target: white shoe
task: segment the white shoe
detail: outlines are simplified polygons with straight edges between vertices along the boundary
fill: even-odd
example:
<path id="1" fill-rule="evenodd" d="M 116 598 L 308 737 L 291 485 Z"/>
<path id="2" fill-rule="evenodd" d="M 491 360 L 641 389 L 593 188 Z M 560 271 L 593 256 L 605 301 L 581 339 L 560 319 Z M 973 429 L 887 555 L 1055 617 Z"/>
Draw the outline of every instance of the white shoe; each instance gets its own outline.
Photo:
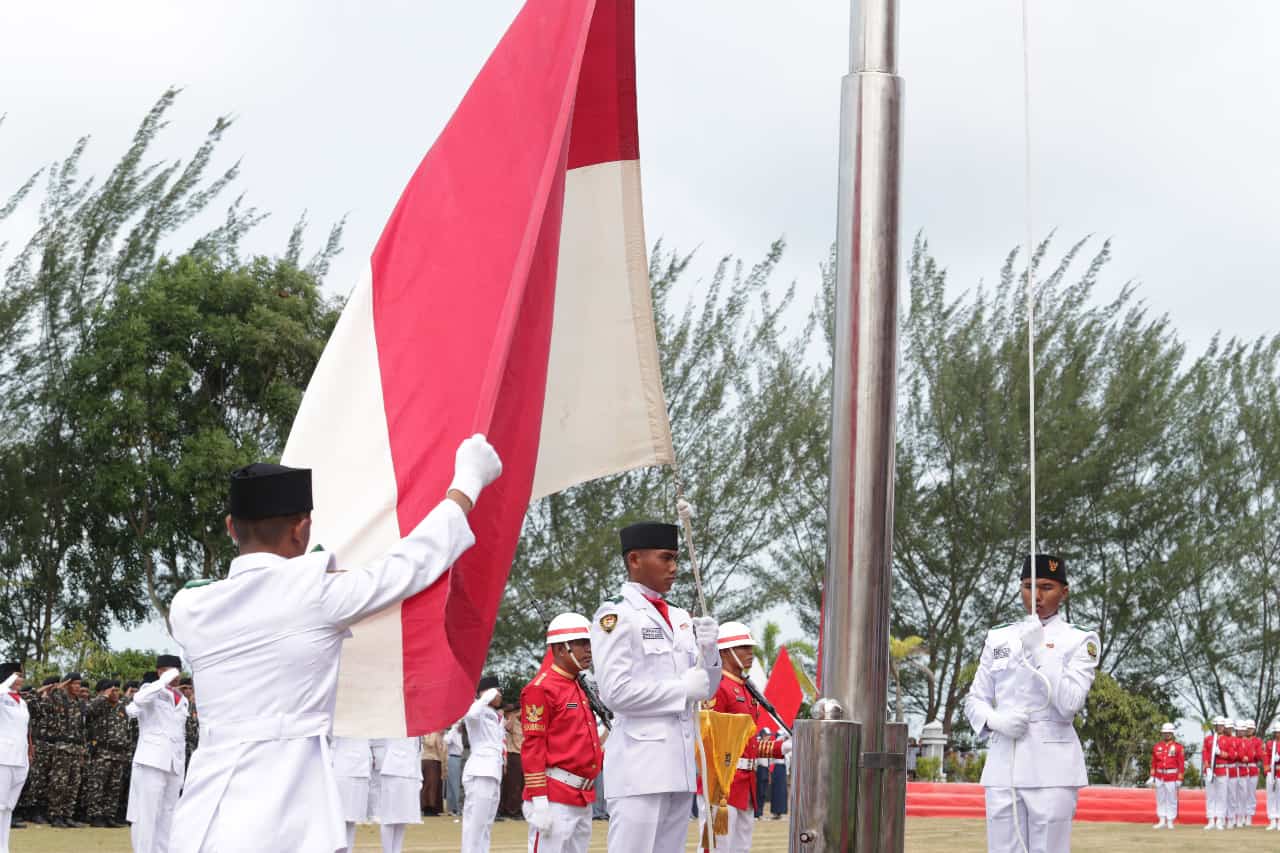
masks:
<path id="1" fill-rule="evenodd" d="M 1215 825 L 1216 821 L 1211 818 L 1204 828 L 1207 831 L 1215 829 Z"/>
<path id="2" fill-rule="evenodd" d="M 1166 828 L 1172 831 L 1175 827 L 1173 819 L 1167 820 Z"/>
<path id="3" fill-rule="evenodd" d="M 1164 819 L 1160 819 L 1152 828 L 1157 830 L 1164 828 Z"/>

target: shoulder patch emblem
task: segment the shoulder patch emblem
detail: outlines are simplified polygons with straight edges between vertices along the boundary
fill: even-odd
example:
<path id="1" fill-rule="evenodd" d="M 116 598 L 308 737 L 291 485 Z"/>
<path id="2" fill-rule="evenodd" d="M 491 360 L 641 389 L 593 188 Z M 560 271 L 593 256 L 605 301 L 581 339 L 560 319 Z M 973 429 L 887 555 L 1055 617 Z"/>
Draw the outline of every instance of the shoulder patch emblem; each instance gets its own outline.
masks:
<path id="1" fill-rule="evenodd" d="M 610 613 L 601 617 L 599 621 L 600 627 L 607 633 L 612 632 L 616 626 L 618 618 L 616 614 Z"/>
<path id="2" fill-rule="evenodd" d="M 1098 649 L 1097 644 L 1091 640 L 1086 643 L 1086 651 L 1090 659 L 1096 662 L 1098 659 Z"/>
<path id="3" fill-rule="evenodd" d="M 545 706 L 528 705 L 526 709 L 526 718 L 529 723 L 540 723 L 545 712 Z"/>
<path id="4" fill-rule="evenodd" d="M 216 582 L 216 579 L 204 578 L 206 579 L 194 579 L 187 582 L 182 589 L 192 589 L 202 587 Z"/>

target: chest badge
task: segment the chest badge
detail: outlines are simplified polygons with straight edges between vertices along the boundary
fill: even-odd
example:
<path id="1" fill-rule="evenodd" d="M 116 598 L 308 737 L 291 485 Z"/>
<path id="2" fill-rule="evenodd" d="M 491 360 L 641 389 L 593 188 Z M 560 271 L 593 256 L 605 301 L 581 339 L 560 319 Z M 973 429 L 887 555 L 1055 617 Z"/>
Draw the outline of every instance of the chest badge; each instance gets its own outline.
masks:
<path id="1" fill-rule="evenodd" d="M 1090 659 L 1096 662 L 1098 659 L 1098 648 L 1096 643 L 1090 640 L 1086 645 L 1086 651 Z"/>
<path id="2" fill-rule="evenodd" d="M 612 632 L 616 626 L 618 618 L 616 614 L 606 614 L 600 618 L 599 623 L 601 628 L 607 633 Z"/>

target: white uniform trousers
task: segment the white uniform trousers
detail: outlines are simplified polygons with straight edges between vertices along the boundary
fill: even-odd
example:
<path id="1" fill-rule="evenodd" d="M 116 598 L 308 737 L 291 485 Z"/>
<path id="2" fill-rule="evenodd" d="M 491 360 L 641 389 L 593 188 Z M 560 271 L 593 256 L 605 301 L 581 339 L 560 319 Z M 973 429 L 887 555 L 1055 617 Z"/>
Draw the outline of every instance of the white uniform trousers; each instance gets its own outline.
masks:
<path id="1" fill-rule="evenodd" d="M 28 774 L 28 767 L 24 766 L 0 765 L 0 853 L 9 853 L 9 838 L 11 827 L 12 811 L 20 795 Z"/>
<path id="2" fill-rule="evenodd" d="M 126 819 L 131 823 L 130 834 L 133 853 L 168 853 L 171 829 L 182 782 L 181 775 L 134 762 L 131 767 L 129 792 L 127 804 Z"/>
<path id="3" fill-rule="evenodd" d="M 1257 784 L 1258 778 L 1255 774 L 1241 778 L 1242 786 L 1242 815 L 1246 818 L 1251 820 L 1255 816 L 1257 809 Z"/>
<path id="4" fill-rule="evenodd" d="M 1280 780 L 1273 776 L 1266 776 L 1266 802 L 1267 816 L 1268 820 L 1280 820 Z"/>
<path id="5" fill-rule="evenodd" d="M 715 853 L 750 853 L 755 819 L 754 812 L 750 809 L 743 810 L 729 806 L 728 811 L 728 835 L 715 837 Z M 701 797 L 698 802 L 700 810 L 698 837 L 701 846 L 706 821 L 704 813 L 706 806 Z"/>
<path id="6" fill-rule="evenodd" d="M 1078 792 L 1077 788 L 1055 787 L 1017 789 L 1017 814 L 1015 823 L 1013 790 L 1009 788 L 987 787 L 985 791 L 988 853 L 1022 853 L 1024 843 L 1027 853 L 1069 853 L 1072 821 L 1076 807 Z M 1020 830 L 1022 837 L 1021 844 L 1018 835 Z"/>
<path id="7" fill-rule="evenodd" d="M 552 819 L 551 829 L 545 834 L 530 826 L 528 830 L 528 853 L 586 853 L 590 842 L 592 827 L 592 809 L 590 805 L 576 806 L 550 801 L 549 806 Z M 526 821 L 530 818 L 532 807 L 530 801 L 525 801 L 522 808 Z"/>
<path id="8" fill-rule="evenodd" d="M 489 853 L 492 827 L 496 814 L 500 796 L 500 781 L 489 776 L 471 776 L 463 779 L 464 795 L 462 821 L 461 853 Z"/>
<path id="9" fill-rule="evenodd" d="M 1177 817 L 1178 809 L 1178 790 L 1177 783 L 1173 781 L 1156 780 L 1155 785 L 1158 818 L 1173 820 Z"/>
<path id="10" fill-rule="evenodd" d="M 684 850 L 692 813 L 693 792 L 667 792 L 660 793 L 613 797 L 608 800 L 609 820 L 607 849 L 612 853 L 678 853 Z"/>
<path id="11" fill-rule="evenodd" d="M 383 824 L 380 829 L 380 837 L 382 849 L 382 853 L 402 853 L 406 826 L 403 822 L 396 824 Z"/>
<path id="12" fill-rule="evenodd" d="M 1242 777 L 1229 777 L 1230 781 L 1230 789 L 1227 816 L 1232 819 L 1237 818 L 1243 814 Z"/>
<path id="13" fill-rule="evenodd" d="M 1210 821 L 1225 816 L 1224 799 L 1226 794 L 1225 777 L 1207 775 L 1204 777 L 1205 783 L 1205 798 L 1206 820 Z"/>

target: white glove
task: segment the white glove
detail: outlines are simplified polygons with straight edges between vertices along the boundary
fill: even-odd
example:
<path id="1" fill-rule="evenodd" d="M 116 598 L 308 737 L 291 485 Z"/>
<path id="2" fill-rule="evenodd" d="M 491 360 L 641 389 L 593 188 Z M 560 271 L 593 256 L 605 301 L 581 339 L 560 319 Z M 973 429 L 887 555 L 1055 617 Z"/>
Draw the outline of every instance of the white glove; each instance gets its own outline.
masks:
<path id="1" fill-rule="evenodd" d="M 1220 749 L 1215 742 L 1212 752 L 1213 756 L 1218 756 L 1220 753 Z"/>
<path id="2" fill-rule="evenodd" d="M 498 688 L 489 688 L 480 695 L 479 700 L 485 705 L 491 705 L 494 700 L 499 694 Z"/>
<path id="3" fill-rule="evenodd" d="M 495 450 L 487 441 L 484 435 L 476 434 L 460 443 L 455 455 L 455 475 L 448 489 L 459 491 L 475 504 L 482 489 L 491 484 L 502 472 L 502 464 Z"/>
<path id="4" fill-rule="evenodd" d="M 1040 665 L 1044 652 L 1044 629 L 1038 617 L 1033 614 L 1029 614 L 1018 624 L 1018 635 L 1022 648 L 1029 652 L 1036 666 Z"/>
<path id="5" fill-rule="evenodd" d="M 682 498 L 677 501 L 677 510 L 679 518 L 683 522 L 690 522 L 694 514 L 694 507 L 686 500 Z"/>
<path id="6" fill-rule="evenodd" d="M 179 678 L 181 674 L 179 670 L 175 669 L 169 669 L 159 677 L 159 683 L 164 687 L 166 687 Z"/>
<path id="7" fill-rule="evenodd" d="M 1177 789 L 1181 787 L 1183 783 L 1182 780 L 1176 780 L 1174 784 L 1175 784 L 1175 789 Z"/>
<path id="8" fill-rule="evenodd" d="M 793 745 L 791 738 L 786 738 L 781 741 L 781 752 L 784 757 L 788 756 L 792 753 Z"/>
<path id="9" fill-rule="evenodd" d="M 1147 786 L 1154 786 L 1156 780 L 1152 777 L 1149 776 L 1145 784 Z"/>
<path id="10" fill-rule="evenodd" d="M 714 668 L 719 660 L 719 653 L 717 647 L 719 627 L 715 617 L 692 617 L 692 625 L 696 642 L 701 652 L 704 666 Z"/>
<path id="11" fill-rule="evenodd" d="M 553 823 L 548 796 L 534 796 L 531 801 L 532 808 L 528 823 L 543 835 L 550 835 Z"/>
<path id="12" fill-rule="evenodd" d="M 1024 736 L 1028 729 L 1029 722 L 1027 714 L 1021 711 L 1015 710 L 1007 712 L 1001 712 L 993 710 L 988 716 L 986 724 L 989 729 L 1012 739 L 1017 740 Z"/>
<path id="13" fill-rule="evenodd" d="M 693 701 L 702 701 L 711 697 L 712 693 L 710 686 L 710 680 L 705 670 L 697 667 L 686 671 L 682 677 L 686 698 Z"/>
<path id="14" fill-rule="evenodd" d="M 8 677 L 0 686 L 0 693 L 8 692 L 13 684 L 17 679 L 19 674 L 15 672 Z"/>

